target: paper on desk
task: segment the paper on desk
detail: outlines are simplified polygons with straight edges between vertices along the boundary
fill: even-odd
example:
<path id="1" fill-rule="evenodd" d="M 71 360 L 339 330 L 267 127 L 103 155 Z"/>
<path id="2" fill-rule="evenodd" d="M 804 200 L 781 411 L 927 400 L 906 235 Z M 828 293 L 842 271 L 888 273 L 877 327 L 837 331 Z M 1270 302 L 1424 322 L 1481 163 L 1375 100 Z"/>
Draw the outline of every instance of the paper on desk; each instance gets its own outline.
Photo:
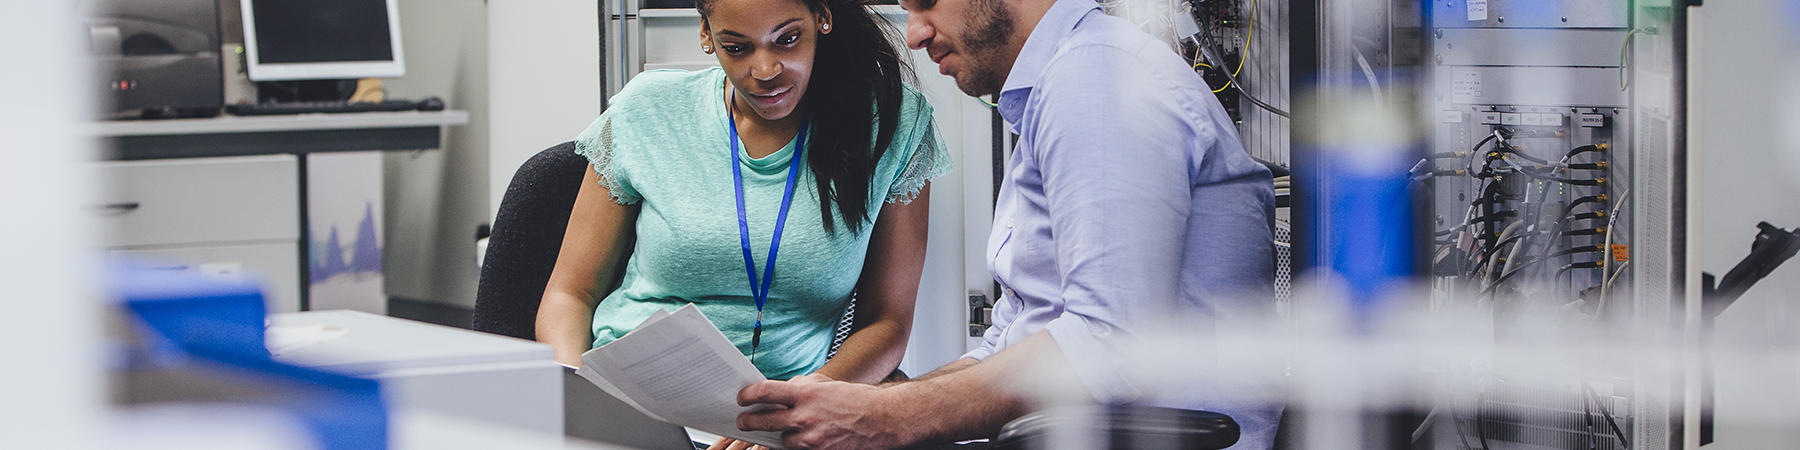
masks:
<path id="1" fill-rule="evenodd" d="M 766 380 L 761 374 L 695 306 L 689 304 L 666 316 L 654 316 L 621 338 L 583 354 L 583 367 L 577 373 L 647 415 L 668 422 L 772 448 L 780 448 L 780 434 L 775 432 L 747 432 L 736 429 L 736 416 L 754 409 L 737 405 L 737 393 L 746 386 Z"/>

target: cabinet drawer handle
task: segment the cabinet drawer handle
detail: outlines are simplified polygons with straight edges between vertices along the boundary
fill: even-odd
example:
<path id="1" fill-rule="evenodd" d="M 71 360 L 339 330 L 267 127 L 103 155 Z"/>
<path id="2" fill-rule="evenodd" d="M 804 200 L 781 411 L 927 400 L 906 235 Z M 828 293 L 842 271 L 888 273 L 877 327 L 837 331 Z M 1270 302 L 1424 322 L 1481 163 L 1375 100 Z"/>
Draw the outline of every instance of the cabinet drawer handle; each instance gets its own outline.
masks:
<path id="1" fill-rule="evenodd" d="M 132 211 L 140 208 L 141 204 L 138 202 L 119 202 L 101 205 L 95 209 L 100 212 L 114 214 L 120 214 Z"/>

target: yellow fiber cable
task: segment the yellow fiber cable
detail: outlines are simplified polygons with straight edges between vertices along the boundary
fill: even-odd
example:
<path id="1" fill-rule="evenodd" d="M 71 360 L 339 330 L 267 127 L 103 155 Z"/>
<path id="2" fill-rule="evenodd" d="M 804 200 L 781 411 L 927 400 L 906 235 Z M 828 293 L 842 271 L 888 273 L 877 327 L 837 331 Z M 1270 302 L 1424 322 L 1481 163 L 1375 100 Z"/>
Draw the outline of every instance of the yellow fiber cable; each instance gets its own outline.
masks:
<path id="1" fill-rule="evenodd" d="M 1234 79 L 1239 76 L 1248 58 L 1249 52 L 1254 34 L 1254 30 L 1256 7 L 1256 0 L 1251 0 L 1250 13 L 1248 16 L 1248 29 L 1246 35 L 1244 47 L 1239 64 L 1232 72 L 1232 78 Z M 1218 93 L 1230 88 L 1232 84 L 1229 80 L 1228 83 L 1220 88 L 1212 91 Z"/>

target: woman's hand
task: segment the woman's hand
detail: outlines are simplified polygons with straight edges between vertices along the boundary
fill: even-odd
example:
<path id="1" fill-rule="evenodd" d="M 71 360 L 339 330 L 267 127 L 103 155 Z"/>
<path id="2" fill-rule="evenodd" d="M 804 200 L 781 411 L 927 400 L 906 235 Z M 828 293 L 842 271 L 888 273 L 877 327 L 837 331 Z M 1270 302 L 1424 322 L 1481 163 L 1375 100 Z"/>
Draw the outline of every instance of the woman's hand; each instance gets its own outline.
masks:
<path id="1" fill-rule="evenodd" d="M 752 444 L 746 442 L 740 441 L 726 437 L 722 437 L 707 449 L 709 450 L 770 450 L 768 447 Z"/>

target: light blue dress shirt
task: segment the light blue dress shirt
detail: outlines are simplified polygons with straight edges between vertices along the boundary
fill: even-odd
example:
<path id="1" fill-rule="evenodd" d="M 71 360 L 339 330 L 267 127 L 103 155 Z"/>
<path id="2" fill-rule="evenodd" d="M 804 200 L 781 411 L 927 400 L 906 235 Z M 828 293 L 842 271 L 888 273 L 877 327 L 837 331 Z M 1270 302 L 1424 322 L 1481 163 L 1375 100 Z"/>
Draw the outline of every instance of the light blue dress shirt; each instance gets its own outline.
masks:
<path id="1" fill-rule="evenodd" d="M 1274 324 L 1272 227 L 1274 211 L 1271 172 L 1245 154 L 1233 124 L 1204 81 L 1171 48 L 1121 19 L 1104 14 L 1092 0 L 1059 0 L 1033 29 L 1001 90 L 998 111 L 1019 138 L 999 194 L 988 249 L 990 270 L 1003 289 L 982 346 L 964 356 L 983 359 L 1046 329 L 1098 400 L 1144 402 L 1227 413 L 1240 423 L 1244 433 L 1238 448 L 1268 448 L 1281 407 L 1279 402 L 1233 402 L 1207 389 L 1230 389 L 1212 379 L 1194 379 L 1176 396 L 1142 393 L 1110 362 L 1129 341 L 1132 329 L 1178 317 L 1184 328 L 1206 335 L 1232 324 Z M 1219 352 L 1211 348 L 1182 348 L 1175 359 L 1209 361 Z"/>

